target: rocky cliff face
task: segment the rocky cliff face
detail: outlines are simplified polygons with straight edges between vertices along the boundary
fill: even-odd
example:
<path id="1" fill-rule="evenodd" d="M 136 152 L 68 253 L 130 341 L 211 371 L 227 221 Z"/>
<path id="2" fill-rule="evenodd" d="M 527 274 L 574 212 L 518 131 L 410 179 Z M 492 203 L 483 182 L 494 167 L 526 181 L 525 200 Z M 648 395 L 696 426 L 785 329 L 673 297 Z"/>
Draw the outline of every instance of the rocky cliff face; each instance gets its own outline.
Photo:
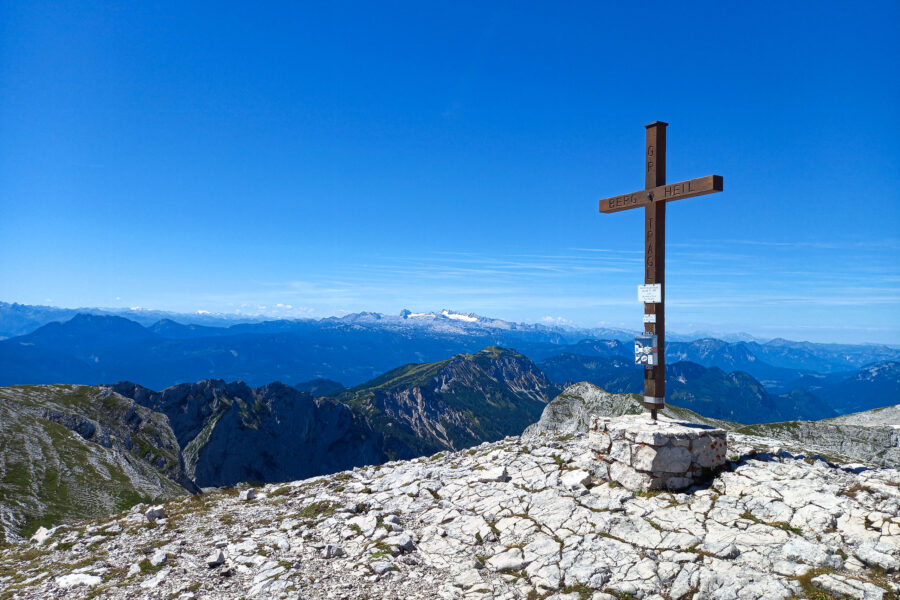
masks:
<path id="1" fill-rule="evenodd" d="M 252 490 L 230 490 L 169 502 L 159 508 L 137 507 L 129 513 L 50 531 L 37 542 L 5 549 L 0 555 L 0 586 L 9 598 L 225 598 L 302 598 L 507 599 L 778 600 L 824 598 L 892 599 L 900 593 L 900 470 L 845 467 L 772 448 L 759 452 L 739 443 L 728 448 L 734 458 L 708 487 L 672 492 L 636 494 L 589 475 L 595 458 L 582 434 L 544 435 L 528 441 L 512 438 L 470 449 Z"/>
<path id="2" fill-rule="evenodd" d="M 897 405 L 820 421 L 798 421 L 748 426 L 736 429 L 739 433 L 765 436 L 799 443 L 816 448 L 825 453 L 835 453 L 839 455 L 852 457 L 863 462 L 886 466 L 900 466 L 900 405 Z"/>
<path id="3" fill-rule="evenodd" d="M 41 525 L 111 513 L 143 500 L 164 499 L 198 490 L 186 475 L 180 455 L 180 447 L 165 417 L 110 391 L 87 386 L 50 385 L 0 388 L 0 539 L 16 539 L 20 533 L 28 536 Z"/>
<path id="4" fill-rule="evenodd" d="M 588 433 L 591 415 L 611 417 L 645 413 L 641 396 L 634 394 L 613 394 L 589 382 L 581 382 L 568 387 L 548 404 L 537 422 L 526 428 L 522 437 L 528 439 L 547 434 Z M 668 404 L 660 414 L 667 419 L 733 429 L 732 423 L 704 417 L 690 410 Z"/>
<path id="5" fill-rule="evenodd" d="M 530 360 L 515 351 L 490 347 L 475 354 L 461 354 L 440 362 L 409 365 L 393 370 L 370 382 L 338 394 L 336 398 L 364 416 L 371 427 L 384 436 L 385 452 L 391 459 L 410 458 L 442 450 L 453 450 L 521 433 L 525 427 L 536 420 L 546 404 L 559 391 Z"/>
<path id="6" fill-rule="evenodd" d="M 243 481 L 286 481 L 383 461 L 380 436 L 374 432 L 346 406 L 326 399 L 314 399 L 310 394 L 279 383 L 274 383 L 253 389 L 242 382 L 227 383 L 221 380 L 210 380 L 192 384 L 183 384 L 157 392 L 129 383 L 120 383 L 107 388 L 168 416 L 175 433 L 183 447 L 187 472 L 200 487 L 230 485 Z"/>

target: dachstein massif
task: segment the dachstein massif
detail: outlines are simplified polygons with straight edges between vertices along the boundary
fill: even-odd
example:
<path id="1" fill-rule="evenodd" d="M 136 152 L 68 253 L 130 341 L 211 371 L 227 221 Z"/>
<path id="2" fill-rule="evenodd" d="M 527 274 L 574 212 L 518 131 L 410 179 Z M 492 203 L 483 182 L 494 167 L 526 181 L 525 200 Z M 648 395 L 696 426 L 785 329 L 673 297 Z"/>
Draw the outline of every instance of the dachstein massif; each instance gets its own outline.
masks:
<path id="1" fill-rule="evenodd" d="M 524 326 L 455 313 L 360 315 L 325 322 L 221 323 L 138 322 L 115 315 L 54 315 L 38 306 L 0 305 L 8 337 L 0 343 L 0 506 L 0 598 L 318 598 L 793 599 L 900 598 L 900 407 L 898 395 L 898 350 L 879 346 L 843 346 L 754 340 L 677 339 L 667 347 L 671 401 L 661 418 L 727 430 L 727 460 L 701 484 L 682 491 L 634 491 L 607 479 L 588 431 L 592 415 L 615 418 L 640 412 L 639 373 L 628 360 L 627 333 Z"/>

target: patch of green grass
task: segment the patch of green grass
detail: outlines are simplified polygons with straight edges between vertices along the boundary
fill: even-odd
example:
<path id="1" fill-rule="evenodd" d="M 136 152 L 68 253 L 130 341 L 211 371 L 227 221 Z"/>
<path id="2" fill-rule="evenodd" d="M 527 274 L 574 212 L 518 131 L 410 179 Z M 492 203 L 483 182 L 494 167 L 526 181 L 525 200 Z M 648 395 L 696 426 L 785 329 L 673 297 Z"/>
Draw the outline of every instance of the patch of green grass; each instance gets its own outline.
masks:
<path id="1" fill-rule="evenodd" d="M 802 531 L 798 528 L 791 526 L 789 523 L 778 521 L 774 522 L 769 522 L 765 524 L 798 535 L 802 535 Z"/>
<path id="2" fill-rule="evenodd" d="M 277 497 L 286 494 L 291 491 L 291 486 L 283 486 L 274 490 L 267 495 L 270 497 Z"/>
<path id="3" fill-rule="evenodd" d="M 508 569 L 500 569 L 498 572 L 504 575 L 514 576 L 517 579 L 523 579 L 527 578 L 527 574 L 524 570 L 507 568 Z"/>
<path id="4" fill-rule="evenodd" d="M 150 574 L 155 573 L 159 571 L 163 568 L 163 565 L 156 566 L 152 565 L 148 559 L 144 559 L 138 563 L 141 573 L 146 574 Z"/>
<path id="5" fill-rule="evenodd" d="M 607 539 L 612 539 L 625 544 L 629 544 L 627 542 L 621 538 L 615 536 L 611 534 L 607 533 L 600 531 L 602 532 L 596 532 L 596 534 L 600 537 L 609 538 Z"/>
<path id="6" fill-rule="evenodd" d="M 124 578 L 127 573 L 128 568 L 124 567 L 118 567 L 116 568 L 112 568 L 103 574 L 102 578 L 103 582 L 109 583 L 118 581 Z"/>
<path id="7" fill-rule="evenodd" d="M 298 517 L 306 519 L 321 519 L 333 515 L 338 505 L 328 501 L 319 501 L 306 506 L 301 509 L 296 513 Z"/>
<path id="8" fill-rule="evenodd" d="M 604 590 L 604 592 L 611 595 L 620 600 L 637 600 L 637 597 L 629 593 L 617 591 L 608 588 Z"/>
<path id="9" fill-rule="evenodd" d="M 564 587 L 561 593 L 568 594 L 575 593 L 579 595 L 580 600 L 586 600 L 590 598 L 593 594 L 595 590 L 586 586 L 582 584 L 577 584 Z"/>
<path id="10" fill-rule="evenodd" d="M 756 523 L 762 523 L 762 521 L 756 517 L 749 511 L 746 511 L 740 515 L 740 518 L 746 519 L 752 521 Z"/>
<path id="11" fill-rule="evenodd" d="M 840 491 L 840 494 L 847 496 L 856 500 L 859 493 L 867 493 L 871 494 L 875 491 L 870 488 L 860 484 L 855 484 L 848 489 Z"/>
<path id="12" fill-rule="evenodd" d="M 792 526 L 788 523 L 779 521 L 771 522 L 766 522 L 756 517 L 749 511 L 746 511 L 741 514 L 741 518 L 749 520 L 754 522 L 783 530 L 798 535 L 802 535 L 802 530 Z"/>
<path id="13" fill-rule="evenodd" d="M 840 600 L 844 595 L 834 595 L 819 587 L 811 581 L 820 575 L 835 572 L 831 569 L 827 568 L 812 569 L 804 575 L 793 578 L 800 584 L 802 591 L 800 595 L 793 596 L 787 600 L 800 600 L 801 598 L 809 600 Z"/>
<path id="14" fill-rule="evenodd" d="M 646 491 L 639 491 L 634 493 L 634 497 L 642 497 L 651 498 L 659 496 L 663 494 L 668 494 L 669 492 L 662 490 L 648 490 Z"/>

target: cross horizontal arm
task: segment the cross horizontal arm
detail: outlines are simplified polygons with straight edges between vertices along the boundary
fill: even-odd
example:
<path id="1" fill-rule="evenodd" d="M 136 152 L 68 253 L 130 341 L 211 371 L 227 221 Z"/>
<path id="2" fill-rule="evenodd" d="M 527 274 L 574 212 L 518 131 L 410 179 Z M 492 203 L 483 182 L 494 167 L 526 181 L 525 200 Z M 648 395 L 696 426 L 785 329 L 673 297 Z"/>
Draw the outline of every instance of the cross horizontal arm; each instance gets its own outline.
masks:
<path id="1" fill-rule="evenodd" d="M 702 195 L 723 191 L 723 177 L 718 175 L 710 175 L 704 177 L 660 186 L 650 189 L 599 200 L 599 212 L 610 213 L 648 205 L 651 201 L 665 202 Z"/>

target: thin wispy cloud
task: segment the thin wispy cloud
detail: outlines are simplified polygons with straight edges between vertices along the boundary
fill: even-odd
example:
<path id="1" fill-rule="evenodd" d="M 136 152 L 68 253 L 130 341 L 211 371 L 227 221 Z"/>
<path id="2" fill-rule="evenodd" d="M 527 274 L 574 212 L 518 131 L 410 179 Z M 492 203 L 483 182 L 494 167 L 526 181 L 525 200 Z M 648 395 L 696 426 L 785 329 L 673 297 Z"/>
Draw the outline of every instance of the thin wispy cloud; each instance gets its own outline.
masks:
<path id="1" fill-rule="evenodd" d="M 392 313 L 406 307 L 420 312 L 448 308 L 514 320 L 547 322 L 548 314 L 555 322 L 591 326 L 603 323 L 638 323 L 640 310 L 635 287 L 640 282 L 642 257 L 628 252 L 568 248 L 560 252 L 522 253 L 435 252 L 417 257 L 376 255 L 363 262 L 348 262 L 326 276 L 293 281 L 260 283 L 257 290 L 235 295 L 231 302 L 250 300 L 250 305 L 281 306 L 276 312 L 281 315 L 316 316 L 370 310 Z M 820 310 L 872 310 L 899 314 L 896 280 L 880 279 L 878 286 L 858 271 L 841 275 L 822 265 L 820 270 L 778 270 L 746 253 L 675 251 L 677 267 L 669 267 L 668 303 L 670 326 L 677 330 L 679 323 L 718 322 L 739 319 L 743 322 L 730 330 L 761 330 L 767 311 L 800 315 L 792 323 L 804 324 L 804 313 L 819 315 Z M 695 268 L 684 256 L 702 257 L 709 266 Z M 734 261 L 745 261 L 740 272 L 735 274 Z M 887 318 L 885 329 L 893 327 L 898 318 Z"/>

